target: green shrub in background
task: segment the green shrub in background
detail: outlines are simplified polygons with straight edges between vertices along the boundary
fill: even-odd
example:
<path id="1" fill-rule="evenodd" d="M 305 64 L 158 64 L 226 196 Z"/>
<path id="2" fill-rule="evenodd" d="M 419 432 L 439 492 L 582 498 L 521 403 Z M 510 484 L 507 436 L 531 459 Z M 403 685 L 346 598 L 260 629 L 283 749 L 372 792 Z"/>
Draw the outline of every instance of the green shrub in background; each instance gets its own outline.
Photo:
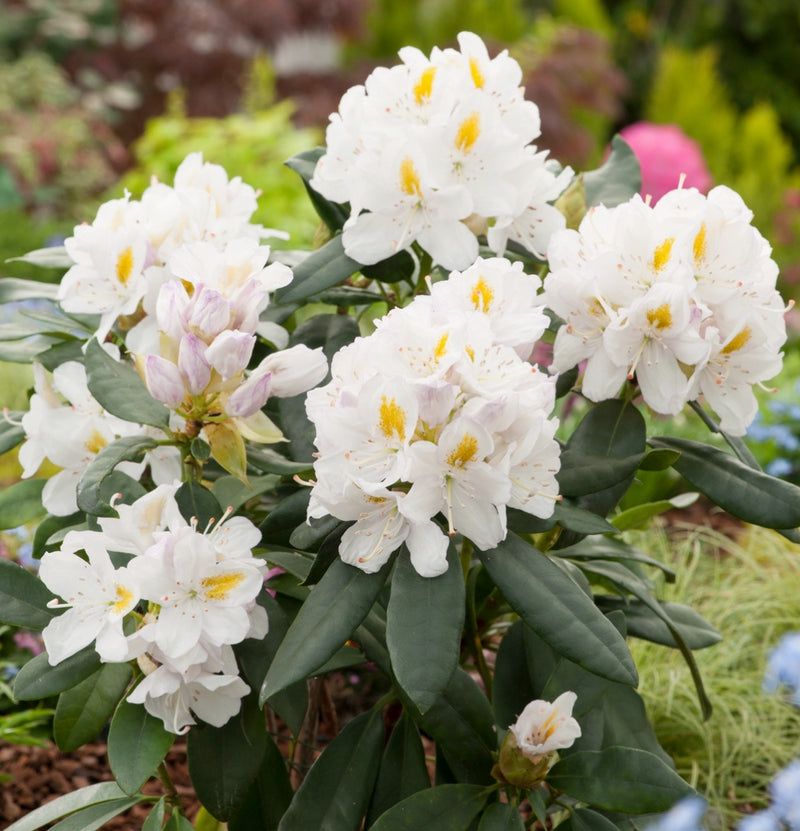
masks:
<path id="1" fill-rule="evenodd" d="M 277 239 L 268 241 L 274 247 L 306 247 L 311 245 L 318 221 L 297 175 L 283 165 L 285 160 L 322 140 L 321 132 L 311 129 L 297 129 L 290 120 L 295 106 L 288 99 L 275 103 L 270 87 L 271 75 L 265 60 L 255 61 L 245 99 L 245 111 L 219 119 L 187 117 L 179 94 L 173 95 L 167 113 L 149 121 L 142 136 L 133 147 L 135 165 L 114 188 L 112 196 L 118 196 L 125 187 L 137 198 L 150 183 L 151 175 L 171 184 L 176 168 L 189 152 L 202 151 L 206 160 L 225 167 L 231 177 L 238 176 L 264 193 L 253 221 L 268 227 L 278 227 L 291 235 L 287 244 Z"/>

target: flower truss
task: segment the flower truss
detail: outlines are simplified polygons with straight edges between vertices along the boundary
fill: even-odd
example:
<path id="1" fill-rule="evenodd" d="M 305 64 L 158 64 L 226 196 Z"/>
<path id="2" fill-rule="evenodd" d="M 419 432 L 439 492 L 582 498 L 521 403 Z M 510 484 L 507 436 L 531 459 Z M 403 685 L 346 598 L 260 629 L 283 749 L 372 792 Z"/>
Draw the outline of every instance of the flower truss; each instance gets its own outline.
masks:
<path id="1" fill-rule="evenodd" d="M 570 169 L 553 172 L 531 142 L 541 133 L 537 105 L 523 97 L 520 65 L 505 52 L 491 59 L 483 42 L 477 35 L 463 31 L 458 37 L 459 49 L 434 49 L 429 58 L 413 47 L 400 50 L 401 65 L 374 70 L 363 86 L 352 87 L 345 95 L 326 132 L 327 153 L 320 159 L 310 185 L 333 202 L 350 203 L 351 212 L 343 233 L 345 253 L 363 264 L 375 263 L 417 242 L 437 263 L 448 269 L 466 269 L 478 256 L 478 234 L 485 234 L 491 249 L 501 255 L 510 239 L 536 254 L 544 253 L 550 233 L 566 224 L 563 216 L 549 203 L 559 195 L 573 175 Z"/>
<path id="2" fill-rule="evenodd" d="M 552 515 L 558 492 L 559 449 L 554 437 L 558 420 L 549 418 L 555 399 L 555 380 L 526 360 L 548 323 L 536 298 L 537 281 L 504 259 L 478 260 L 471 268 L 433 285 L 429 296 L 422 295 L 379 321 L 375 334 L 358 339 L 335 355 L 330 383 L 307 394 L 307 411 L 316 428 L 315 480 L 308 517 L 331 515 L 354 522 L 341 539 L 341 559 L 370 573 L 378 570 L 404 541 L 419 575 L 436 576 L 446 570 L 447 536 L 433 519 L 442 512 L 449 535 L 464 534 L 480 549 L 490 549 L 506 537 L 506 507 L 514 507 L 543 518 Z"/>
<path id="3" fill-rule="evenodd" d="M 266 611 L 255 602 L 263 583 L 266 563 L 252 555 L 252 549 L 262 538 L 256 526 L 243 517 L 223 518 L 204 532 L 182 518 L 175 500 L 176 485 L 162 485 L 129 505 L 117 504 L 119 518 L 99 519 L 100 531 L 69 531 L 60 549 L 43 554 L 40 570 L 41 581 L 59 598 L 50 607 L 67 610 L 53 619 L 42 632 L 50 664 L 55 665 L 92 643 L 102 662 L 137 661 L 145 676 L 128 698 L 163 720 L 166 729 L 182 734 L 195 722 L 192 712 L 211 724 L 221 725 L 239 710 L 240 700 L 250 689 L 240 678 L 231 647 L 249 637 L 263 638 L 268 628 Z M 131 557 L 126 566 L 114 567 L 109 551 L 127 552 Z M 132 622 L 130 634 L 124 624 Z"/>
<path id="4" fill-rule="evenodd" d="M 581 386 L 584 394 L 594 402 L 617 396 L 625 381 L 636 379 L 645 404 L 660 414 L 675 414 L 701 394 L 718 415 L 723 430 L 741 436 L 758 412 L 753 386 L 775 376 L 782 366 L 781 348 L 786 339 L 785 306 L 775 287 L 778 271 L 767 242 L 750 223 L 752 215 L 738 195 L 725 186 L 717 186 L 705 197 L 693 188 L 672 190 L 653 207 L 637 197 L 614 208 L 596 207 L 589 210 L 577 229 L 555 232 L 548 248 L 550 273 L 545 280 L 546 304 L 566 322 L 556 337 L 553 367 L 560 372 L 585 362 Z"/>

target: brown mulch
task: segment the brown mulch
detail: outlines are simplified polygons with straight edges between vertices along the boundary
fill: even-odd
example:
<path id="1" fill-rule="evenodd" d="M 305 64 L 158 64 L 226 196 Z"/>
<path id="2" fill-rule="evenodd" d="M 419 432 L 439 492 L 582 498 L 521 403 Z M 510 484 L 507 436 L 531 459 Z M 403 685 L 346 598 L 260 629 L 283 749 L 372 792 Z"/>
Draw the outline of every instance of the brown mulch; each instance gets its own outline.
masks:
<path id="1" fill-rule="evenodd" d="M 109 768 L 105 743 L 93 742 L 72 753 L 62 753 L 53 743 L 43 747 L 28 747 L 0 743 L 0 775 L 11 775 L 11 780 L 0 783 L 0 829 L 5 829 L 13 822 L 46 802 L 92 784 L 114 780 Z M 199 808 L 188 773 L 185 743 L 178 740 L 167 755 L 167 766 L 188 817 L 193 820 Z M 151 808 L 151 804 L 145 803 L 135 806 L 126 813 L 106 823 L 103 827 L 112 831 L 132 831 L 140 829 Z M 152 779 L 142 788 L 145 793 L 157 795 L 164 794 L 159 780 Z"/>

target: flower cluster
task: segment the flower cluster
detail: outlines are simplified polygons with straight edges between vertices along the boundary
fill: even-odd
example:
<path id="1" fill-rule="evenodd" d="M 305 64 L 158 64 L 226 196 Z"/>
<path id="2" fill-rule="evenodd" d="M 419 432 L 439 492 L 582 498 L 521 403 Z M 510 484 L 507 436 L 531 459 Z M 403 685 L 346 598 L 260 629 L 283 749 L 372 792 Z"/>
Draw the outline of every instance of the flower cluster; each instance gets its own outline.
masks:
<path id="1" fill-rule="evenodd" d="M 722 429 L 741 436 L 758 411 L 753 386 L 779 373 L 786 334 L 783 302 L 775 287 L 778 271 L 768 243 L 751 224 L 752 215 L 736 192 L 719 185 L 706 196 L 691 188 L 672 190 L 653 207 L 637 196 L 616 208 L 592 207 L 577 229 L 554 233 L 547 251 L 551 270 L 544 284 L 547 305 L 565 321 L 554 343 L 554 369 L 562 372 L 586 360 L 581 390 L 593 402 L 617 396 L 626 380 L 636 379 L 645 403 L 659 414 L 677 414 L 687 402 L 702 395 L 720 418 Z"/>
<path id="2" fill-rule="evenodd" d="M 548 418 L 555 401 L 555 380 L 527 361 L 548 320 L 537 302 L 538 278 L 524 274 L 519 265 L 497 258 L 477 261 L 471 268 L 432 285 L 430 295 L 418 296 L 407 307 L 389 312 L 371 336 L 358 339 L 333 356 L 331 383 L 307 394 L 307 412 L 316 428 L 316 479 L 309 508 L 310 519 L 328 514 L 355 522 L 341 538 L 341 559 L 371 573 L 378 570 L 404 541 L 418 574 L 431 577 L 446 571 L 447 538 L 433 518 L 442 512 L 450 534 L 461 533 L 482 550 L 493 547 L 506 537 L 506 506 L 542 517 L 552 516 L 558 491 L 555 475 L 560 466 L 555 419 Z"/>
<path id="3" fill-rule="evenodd" d="M 19 460 L 23 467 L 22 478 L 28 478 L 34 475 L 46 459 L 61 469 L 47 479 L 42 492 L 42 503 L 47 511 L 57 516 L 67 516 L 78 510 L 76 491 L 79 479 L 96 455 L 105 447 L 120 437 L 156 433 L 150 428 L 120 419 L 106 412 L 89 392 L 84 364 L 70 360 L 57 367 L 50 378 L 41 364 L 34 363 L 34 393 L 31 397 L 28 411 L 23 415 L 21 423 L 27 437 L 19 452 Z M 138 480 L 147 466 L 155 484 L 169 483 L 180 477 L 180 454 L 175 447 L 160 447 L 146 453 L 142 463 L 121 462 L 118 469 Z M 105 349 L 118 359 L 119 350 L 107 343 Z"/>
<path id="4" fill-rule="evenodd" d="M 243 517 L 224 518 L 203 533 L 182 518 L 175 497 L 177 485 L 162 485 L 130 505 L 116 504 L 118 518 L 99 518 L 100 531 L 69 530 L 60 549 L 43 554 L 39 575 L 44 583 L 59 598 L 48 605 L 67 610 L 52 619 L 42 633 L 51 666 L 93 643 L 102 662 L 137 661 L 145 676 L 127 698 L 163 720 L 167 730 L 183 734 L 195 721 L 191 713 L 218 727 L 239 711 L 241 698 L 250 690 L 239 676 L 232 646 L 249 637 L 263 638 L 267 631 L 267 612 L 255 602 L 262 589 L 266 564 L 251 553 L 262 537 L 256 526 Z M 115 566 L 109 552 L 130 557 L 126 566 Z M 136 621 L 128 635 L 127 621 Z"/>
<path id="5" fill-rule="evenodd" d="M 342 98 L 338 112 L 332 115 L 326 136 L 327 152 L 319 161 L 310 184 L 329 200 L 350 205 L 351 213 L 343 229 L 344 252 L 362 264 L 373 264 L 418 242 L 434 261 L 449 269 L 465 269 L 478 257 L 478 234 L 486 234 L 490 249 L 501 255 L 510 239 L 536 254 L 544 253 L 549 235 L 566 224 L 563 217 L 549 202 L 557 198 L 573 175 L 569 168 L 556 175 L 545 163 L 546 151 L 538 152 L 531 142 L 541 134 L 538 107 L 523 97 L 521 66 L 504 51 L 491 59 L 481 38 L 465 31 L 458 36 L 459 50 L 434 48 L 429 58 L 412 46 L 400 50 L 401 65 L 376 69 L 362 86 L 352 87 Z"/>

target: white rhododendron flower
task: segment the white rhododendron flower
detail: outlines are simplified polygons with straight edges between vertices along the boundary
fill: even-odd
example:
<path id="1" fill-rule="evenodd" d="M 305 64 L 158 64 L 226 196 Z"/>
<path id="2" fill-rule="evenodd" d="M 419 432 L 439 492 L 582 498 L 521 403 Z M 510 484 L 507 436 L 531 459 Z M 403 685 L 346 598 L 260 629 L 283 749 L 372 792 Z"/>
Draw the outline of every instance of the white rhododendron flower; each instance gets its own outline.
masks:
<path id="1" fill-rule="evenodd" d="M 553 231 L 566 227 L 563 215 L 551 205 L 573 177 L 570 168 L 556 174 L 546 163 L 546 155 L 530 143 L 540 135 L 539 111 L 534 103 L 524 98 L 521 66 L 504 51 L 492 59 L 480 37 L 464 31 L 458 37 L 459 49 L 434 49 L 429 57 L 410 46 L 400 50 L 401 65 L 377 68 L 362 85 L 350 89 L 341 100 L 338 112 L 331 116 L 326 135 L 327 152 L 318 162 L 311 184 L 323 196 L 339 203 L 350 202 L 351 213 L 342 230 L 345 253 L 364 264 L 373 264 L 417 243 L 438 263 L 448 269 L 465 269 L 478 257 L 478 234 L 486 235 L 491 249 L 501 255 L 510 239 L 541 256 Z"/>
<path id="2" fill-rule="evenodd" d="M 542 518 L 551 516 L 558 496 L 559 447 L 554 437 L 557 421 L 549 417 L 555 403 L 555 379 L 525 360 L 548 324 L 535 293 L 539 282 L 505 259 L 478 260 L 470 269 L 432 286 L 430 295 L 421 296 L 377 322 L 377 331 L 346 346 L 334 356 L 330 383 L 307 394 L 307 412 L 316 428 L 316 477 L 309 508 L 309 518 L 331 515 L 354 523 L 343 535 L 340 548 L 341 559 L 368 572 L 375 572 L 405 542 L 414 567 L 421 576 L 435 576 L 447 570 L 448 534 L 462 533 L 483 550 L 496 546 L 506 535 L 506 510 L 509 505 Z M 434 519 L 441 514 L 446 533 Z"/>
<path id="3" fill-rule="evenodd" d="M 509 727 L 519 748 L 526 757 L 535 762 L 553 751 L 570 747 L 581 734 L 580 724 L 572 717 L 572 711 L 578 696 L 573 692 L 567 690 L 552 702 L 541 700 L 535 700 L 528 703 L 514 724 Z"/>
<path id="4" fill-rule="evenodd" d="M 176 499 L 179 484 L 161 485 L 129 505 L 116 504 L 118 518 L 98 518 L 100 530 L 68 531 L 60 550 L 44 553 L 39 571 L 42 581 L 58 598 L 48 605 L 67 609 L 48 624 L 43 633 L 50 663 L 55 665 L 92 643 L 104 663 L 137 660 L 145 675 L 128 700 L 144 704 L 149 713 L 162 719 L 168 731 L 183 732 L 195 722 L 192 714 L 218 727 L 239 711 L 241 699 L 250 689 L 239 677 L 232 646 L 249 637 L 264 638 L 269 628 L 265 609 L 256 602 L 263 587 L 266 563 L 251 553 L 262 537 L 256 525 L 243 517 L 229 517 L 230 509 L 201 534 L 195 521 L 187 522 L 180 513 Z M 109 551 L 126 553 L 132 557 L 125 567 L 114 567 Z M 132 631 L 123 629 L 124 621 L 133 622 Z"/>
<path id="5" fill-rule="evenodd" d="M 637 196 L 615 208 L 591 207 L 577 230 L 563 230 L 553 234 L 548 249 L 549 273 L 544 282 L 546 305 L 565 321 L 555 339 L 553 369 L 560 373 L 583 362 L 582 391 L 592 401 L 616 397 L 626 380 L 636 380 L 645 403 L 659 414 L 677 414 L 687 402 L 703 396 L 719 417 L 722 429 L 734 435 L 743 435 L 758 410 L 752 387 L 775 376 L 781 369 L 786 330 L 783 316 L 786 309 L 776 289 L 778 271 L 768 243 L 751 224 L 752 215 L 736 192 L 719 185 L 706 196 L 691 188 L 671 190 L 653 207 Z"/>
<path id="6" fill-rule="evenodd" d="M 150 429 L 118 418 L 106 412 L 89 392 L 84 365 L 75 361 L 68 361 L 57 367 L 50 377 L 41 364 L 34 363 L 34 393 L 30 400 L 29 410 L 21 417 L 26 438 L 19 451 L 23 479 L 33 476 L 46 459 L 61 469 L 48 478 L 42 493 L 43 506 L 53 515 L 68 516 L 78 510 L 76 494 L 78 482 L 88 466 L 102 449 L 120 437 L 149 434 Z M 148 464 L 156 484 L 172 480 L 180 474 L 180 454 L 176 448 L 164 447 L 146 455 L 143 463 L 121 462 L 117 469 L 137 479 L 141 476 Z M 106 346 L 113 356 L 118 358 L 118 351 Z"/>

